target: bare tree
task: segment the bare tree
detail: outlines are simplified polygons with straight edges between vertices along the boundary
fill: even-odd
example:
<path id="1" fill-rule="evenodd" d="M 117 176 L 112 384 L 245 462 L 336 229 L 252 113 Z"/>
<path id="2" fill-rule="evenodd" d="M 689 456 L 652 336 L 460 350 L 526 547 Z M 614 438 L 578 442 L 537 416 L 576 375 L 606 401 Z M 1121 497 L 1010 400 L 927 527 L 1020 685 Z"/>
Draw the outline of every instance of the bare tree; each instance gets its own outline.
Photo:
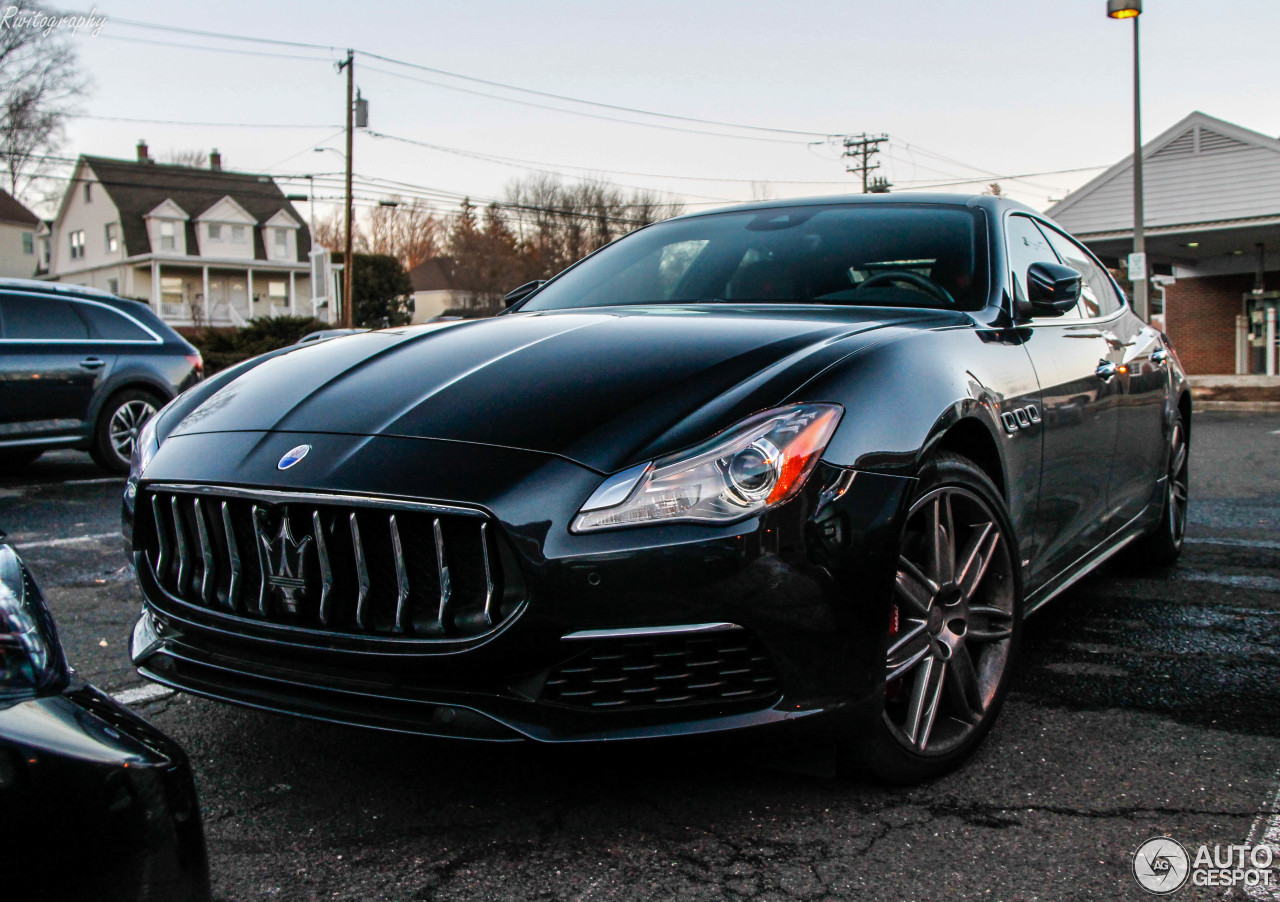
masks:
<path id="1" fill-rule="evenodd" d="M 526 262 L 528 278 L 546 278 L 591 252 L 635 229 L 679 214 L 683 208 L 654 191 L 636 189 L 628 193 L 607 181 L 599 180 L 567 185 L 552 175 L 538 175 L 514 182 L 507 187 L 503 211 L 513 222 L 513 229 Z"/>
<path id="2" fill-rule="evenodd" d="M 407 272 L 423 261 L 440 253 L 443 228 L 440 221 L 422 200 L 407 202 L 398 197 L 392 197 L 388 203 L 374 208 L 367 218 L 367 240 L 362 241 L 361 250 L 365 252 L 395 256 Z"/>
<path id="3" fill-rule="evenodd" d="M 61 162 L 54 158 L 65 143 L 64 125 L 75 99 L 87 89 L 87 83 L 78 71 L 76 54 L 67 34 L 63 31 L 24 26 L 32 14 L 48 15 L 49 11 L 26 0 L 18 0 L 4 9 L 8 26 L 0 30 L 0 167 L 11 195 L 30 198 L 34 182 L 48 175 Z"/>
<path id="4" fill-rule="evenodd" d="M 327 217 L 320 218 L 315 222 L 312 236 L 314 244 L 337 253 L 342 253 L 345 248 L 345 219 L 341 206 L 333 205 Z M 353 222 L 353 244 L 355 249 L 362 250 L 368 245 L 357 221 Z"/>
<path id="5" fill-rule="evenodd" d="M 210 162 L 208 154 L 199 148 L 177 150 L 168 150 L 161 158 L 161 162 L 166 164 L 194 168 L 208 168 Z"/>

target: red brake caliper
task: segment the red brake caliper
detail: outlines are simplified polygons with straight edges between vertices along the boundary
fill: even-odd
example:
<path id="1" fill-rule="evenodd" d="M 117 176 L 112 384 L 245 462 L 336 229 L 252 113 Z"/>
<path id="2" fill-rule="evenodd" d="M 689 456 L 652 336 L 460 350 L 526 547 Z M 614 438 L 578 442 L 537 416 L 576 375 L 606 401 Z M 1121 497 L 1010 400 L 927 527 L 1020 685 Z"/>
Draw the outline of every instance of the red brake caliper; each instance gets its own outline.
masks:
<path id="1" fill-rule="evenodd" d="M 900 613 L 899 608 L 895 603 L 891 608 L 889 631 L 890 643 L 900 631 Z M 891 701 L 896 699 L 901 692 L 902 688 L 902 676 L 892 682 L 886 689 L 886 699 Z"/>

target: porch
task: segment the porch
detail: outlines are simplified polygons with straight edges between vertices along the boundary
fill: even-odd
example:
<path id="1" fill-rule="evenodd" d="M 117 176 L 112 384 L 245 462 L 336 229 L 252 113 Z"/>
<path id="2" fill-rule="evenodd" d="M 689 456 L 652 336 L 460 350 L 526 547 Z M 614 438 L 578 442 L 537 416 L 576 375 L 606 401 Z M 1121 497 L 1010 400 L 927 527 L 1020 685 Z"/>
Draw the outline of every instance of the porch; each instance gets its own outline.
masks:
<path id="1" fill-rule="evenodd" d="M 306 268 L 272 267 L 241 267 L 207 264 L 169 263 L 154 259 L 134 267 L 133 278 L 136 294 L 149 298 L 152 307 L 167 324 L 178 326 L 243 326 L 251 318 L 269 316 L 316 316 L 328 319 L 328 307 L 312 311 L 310 277 Z"/>

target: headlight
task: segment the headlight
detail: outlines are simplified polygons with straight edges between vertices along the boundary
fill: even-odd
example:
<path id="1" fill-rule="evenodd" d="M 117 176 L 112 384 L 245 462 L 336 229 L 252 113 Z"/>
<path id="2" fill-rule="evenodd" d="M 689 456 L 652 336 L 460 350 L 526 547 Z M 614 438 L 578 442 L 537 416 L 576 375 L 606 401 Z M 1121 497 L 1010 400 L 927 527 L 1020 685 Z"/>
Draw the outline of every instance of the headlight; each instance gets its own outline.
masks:
<path id="1" fill-rule="evenodd" d="M 8 545 L 0 545 L 0 702 L 32 697 L 64 687 L 69 678 L 65 657 L 57 638 L 52 619 L 35 584 L 14 551 Z"/>
<path id="2" fill-rule="evenodd" d="M 758 414 L 696 448 L 618 473 L 603 483 L 583 505 L 571 528 L 576 533 L 656 523 L 686 522 L 724 524 L 758 513 L 795 497 L 819 459 L 838 423 L 843 409 L 827 402 L 788 406 Z"/>
<path id="3" fill-rule="evenodd" d="M 167 409 L 167 405 L 146 421 L 135 442 L 130 462 L 130 470 L 125 492 L 126 501 L 132 508 L 132 502 L 136 494 L 138 482 L 143 472 L 158 449 L 157 429 L 161 416 Z"/>

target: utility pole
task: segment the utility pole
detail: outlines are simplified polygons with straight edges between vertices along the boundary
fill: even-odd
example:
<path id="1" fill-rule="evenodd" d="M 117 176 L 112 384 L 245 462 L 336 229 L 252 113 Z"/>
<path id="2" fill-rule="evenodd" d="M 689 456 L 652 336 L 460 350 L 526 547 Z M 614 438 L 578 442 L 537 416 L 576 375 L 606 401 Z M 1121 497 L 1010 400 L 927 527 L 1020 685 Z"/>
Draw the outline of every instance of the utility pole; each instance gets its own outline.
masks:
<path id="1" fill-rule="evenodd" d="M 348 48 L 346 61 L 339 64 L 339 70 L 345 67 L 347 75 L 346 96 L 346 108 L 345 235 L 345 244 L 341 325 L 349 329 L 353 324 L 353 201 L 352 197 L 354 84 L 354 51 Z"/>
<path id="2" fill-rule="evenodd" d="M 1149 291 L 1150 277 L 1145 253 L 1143 168 L 1141 140 L 1141 125 L 1139 45 L 1139 20 L 1136 15 L 1133 19 L 1133 47 L 1134 65 L 1133 80 L 1134 102 L 1134 146 L 1133 161 L 1134 197 L 1134 240 L 1133 249 L 1134 273 L 1129 274 L 1133 288 L 1135 312 L 1143 321 L 1150 321 Z"/>
<path id="3" fill-rule="evenodd" d="M 861 161 L 856 165 L 846 167 L 848 172 L 861 174 L 863 193 L 888 193 L 891 184 L 884 177 L 870 178 L 870 173 L 880 168 L 879 164 L 872 164 L 871 160 L 878 153 L 880 144 L 888 140 L 888 135 L 884 134 L 873 136 L 863 133 L 857 136 L 846 136 L 843 142 L 845 150 L 842 156 Z"/>

